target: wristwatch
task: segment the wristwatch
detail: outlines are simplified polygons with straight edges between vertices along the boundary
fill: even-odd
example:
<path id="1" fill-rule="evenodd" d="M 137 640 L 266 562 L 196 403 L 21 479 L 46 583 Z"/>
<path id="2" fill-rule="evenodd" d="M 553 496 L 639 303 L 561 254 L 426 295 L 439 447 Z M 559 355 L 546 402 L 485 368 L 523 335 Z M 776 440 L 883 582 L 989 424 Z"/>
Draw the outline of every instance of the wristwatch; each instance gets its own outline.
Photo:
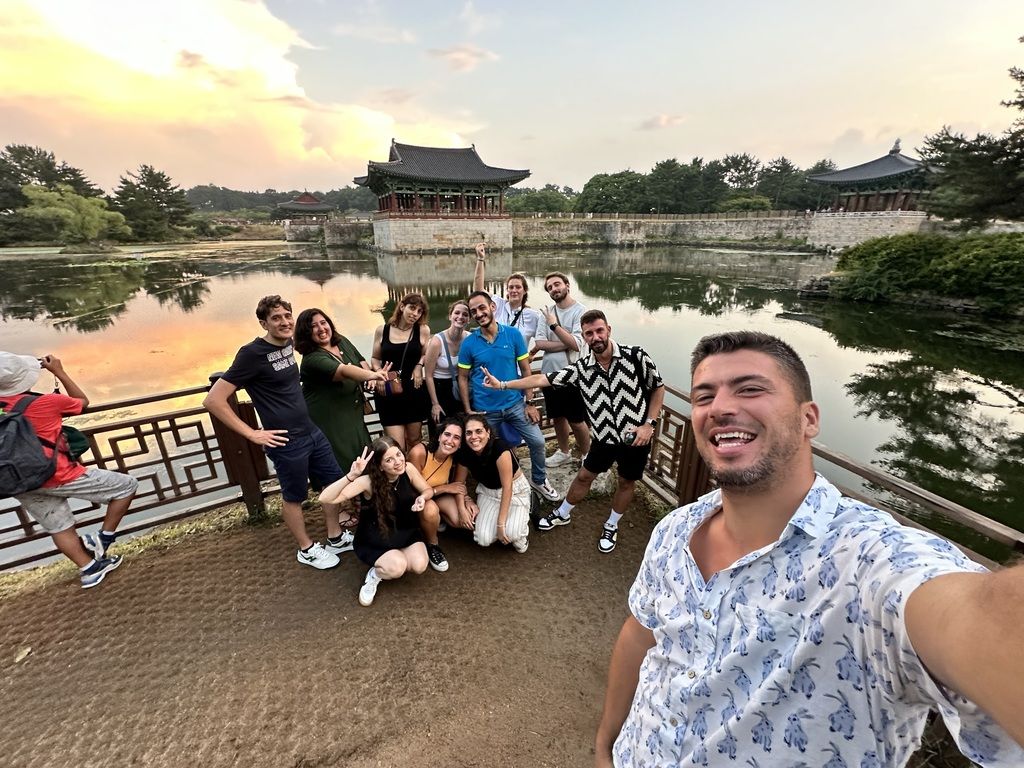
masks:
<path id="1" fill-rule="evenodd" d="M 658 423 L 658 419 L 656 418 L 652 418 L 647 421 L 647 422 L 652 428 L 656 427 Z"/>
<path id="2" fill-rule="evenodd" d="M 551 323 L 553 324 L 549 324 L 549 328 L 551 331 L 555 331 L 558 326 L 559 328 L 560 323 Z"/>

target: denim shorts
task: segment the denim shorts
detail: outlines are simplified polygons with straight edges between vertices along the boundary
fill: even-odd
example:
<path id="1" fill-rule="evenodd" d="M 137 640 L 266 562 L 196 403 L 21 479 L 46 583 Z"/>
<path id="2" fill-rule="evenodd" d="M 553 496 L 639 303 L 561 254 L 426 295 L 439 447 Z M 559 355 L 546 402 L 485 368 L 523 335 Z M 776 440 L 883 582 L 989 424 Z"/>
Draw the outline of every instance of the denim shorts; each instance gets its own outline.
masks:
<path id="1" fill-rule="evenodd" d="M 303 502 L 307 497 L 307 491 L 309 484 L 318 492 L 328 485 L 341 478 L 343 473 L 335 457 L 330 444 L 320 429 L 314 428 L 311 432 L 300 435 L 289 435 L 289 442 L 279 447 L 266 447 L 265 452 L 274 465 L 281 488 L 281 495 L 285 502 Z"/>

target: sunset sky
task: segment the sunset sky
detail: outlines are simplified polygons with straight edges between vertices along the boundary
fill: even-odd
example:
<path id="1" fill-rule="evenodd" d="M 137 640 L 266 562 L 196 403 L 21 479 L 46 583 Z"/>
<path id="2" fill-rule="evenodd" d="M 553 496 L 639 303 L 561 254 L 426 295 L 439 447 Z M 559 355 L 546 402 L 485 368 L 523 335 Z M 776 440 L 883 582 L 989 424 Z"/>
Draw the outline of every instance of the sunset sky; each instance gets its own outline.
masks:
<path id="1" fill-rule="evenodd" d="M 1015 114 L 998 103 L 1014 92 L 1007 68 L 1024 65 L 1024 3 L 1020 0 L 909 0 L 903 3 L 717 2 L 682 0 L 633 4 L 604 2 L 398 2 L 394 0 L 178 0 L 173 3 L 109 0 L 101 4 L 69 0 L 0 0 L 0 145 L 24 143 L 49 149 L 109 192 L 124 172 L 146 162 L 169 174 L 181 187 L 210 183 L 240 189 L 328 189 L 349 185 L 371 159 L 386 159 L 390 140 L 437 146 L 475 146 L 490 165 L 532 169 L 531 187 L 552 183 L 580 188 L 594 173 L 649 169 L 661 159 L 713 158 L 745 150 L 766 161 L 781 154 L 805 167 L 826 156 L 845 167 L 883 155 L 898 136 L 909 154 L 944 123 L 969 133 L 1003 131 Z"/>

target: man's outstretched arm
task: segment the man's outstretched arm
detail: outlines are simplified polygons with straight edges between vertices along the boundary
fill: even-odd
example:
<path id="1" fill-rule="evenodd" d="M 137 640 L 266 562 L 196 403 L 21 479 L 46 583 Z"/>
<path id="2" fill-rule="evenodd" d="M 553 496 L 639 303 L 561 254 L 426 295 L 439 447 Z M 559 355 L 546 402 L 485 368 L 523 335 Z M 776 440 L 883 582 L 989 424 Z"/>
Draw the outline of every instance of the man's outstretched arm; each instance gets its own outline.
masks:
<path id="1" fill-rule="evenodd" d="M 637 688 L 640 666 L 649 649 L 655 645 L 654 633 L 642 625 L 633 616 L 629 616 L 622 627 L 611 656 L 604 707 L 595 742 L 595 765 L 599 768 L 612 766 L 612 747 L 626 718 Z"/>
<path id="2" fill-rule="evenodd" d="M 1019 744 L 1024 745 L 1024 631 L 1024 565 L 996 573 L 987 574 L 973 573 L 949 574 L 936 577 L 917 588 L 908 598 L 906 610 L 906 626 L 913 647 L 931 674 L 946 686 L 958 692 L 983 709 Z"/>

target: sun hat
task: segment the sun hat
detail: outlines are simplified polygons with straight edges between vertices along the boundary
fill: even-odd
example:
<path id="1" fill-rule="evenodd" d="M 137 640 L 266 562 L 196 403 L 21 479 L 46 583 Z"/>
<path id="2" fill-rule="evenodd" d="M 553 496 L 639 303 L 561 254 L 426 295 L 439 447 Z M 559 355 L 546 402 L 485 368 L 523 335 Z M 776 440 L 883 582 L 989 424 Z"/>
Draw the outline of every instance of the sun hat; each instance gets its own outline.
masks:
<path id="1" fill-rule="evenodd" d="M 41 367 L 39 360 L 35 357 L 4 352 L 0 352 L 0 397 L 25 393 L 38 379 Z"/>

